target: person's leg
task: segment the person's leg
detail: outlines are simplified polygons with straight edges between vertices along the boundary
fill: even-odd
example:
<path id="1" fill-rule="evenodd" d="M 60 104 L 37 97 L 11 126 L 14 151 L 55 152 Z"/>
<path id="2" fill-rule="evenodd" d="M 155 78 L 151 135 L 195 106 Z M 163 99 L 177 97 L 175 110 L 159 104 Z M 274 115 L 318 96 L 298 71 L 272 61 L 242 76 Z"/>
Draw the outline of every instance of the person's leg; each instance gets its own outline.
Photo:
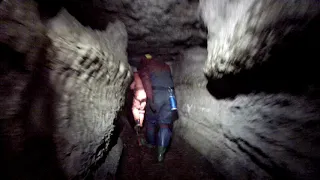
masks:
<path id="1" fill-rule="evenodd" d="M 146 112 L 145 116 L 146 120 L 146 142 L 142 142 L 142 144 L 148 146 L 146 147 L 151 147 L 156 145 L 156 125 L 157 127 L 156 118 L 156 114 L 154 114 L 148 106 L 146 108 Z"/>
<path id="2" fill-rule="evenodd" d="M 159 124 L 160 128 L 159 126 L 158 137 L 158 146 L 167 147 L 168 147 L 170 142 L 172 133 L 170 128 L 170 124 Z"/>
<path id="3" fill-rule="evenodd" d="M 146 128 L 147 128 L 146 134 L 147 138 L 147 143 L 155 146 L 156 144 L 156 123 L 151 121 L 148 121 L 147 124 Z"/>
<path id="4" fill-rule="evenodd" d="M 171 138 L 172 133 L 171 130 L 169 126 L 171 125 L 167 124 L 160 124 L 160 127 L 158 133 L 158 161 L 161 162 L 164 160 L 164 156 L 169 145 Z"/>
<path id="5" fill-rule="evenodd" d="M 172 133 L 170 126 L 172 123 L 172 115 L 171 108 L 169 102 L 167 103 L 165 103 L 160 110 L 159 115 L 159 122 L 158 141 L 158 161 L 160 162 L 164 160 L 164 155 L 169 145 L 171 139 Z"/>

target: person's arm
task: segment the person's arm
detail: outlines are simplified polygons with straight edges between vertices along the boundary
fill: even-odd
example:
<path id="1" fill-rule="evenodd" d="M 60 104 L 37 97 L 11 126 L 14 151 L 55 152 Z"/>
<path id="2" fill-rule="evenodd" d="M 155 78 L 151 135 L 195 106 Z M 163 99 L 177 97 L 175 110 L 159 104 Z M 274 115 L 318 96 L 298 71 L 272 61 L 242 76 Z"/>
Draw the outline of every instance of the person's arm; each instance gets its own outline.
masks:
<path id="1" fill-rule="evenodd" d="M 148 99 L 151 100 L 153 100 L 153 95 L 152 86 L 150 78 L 150 74 L 149 69 L 147 63 L 148 63 L 146 59 L 142 59 L 140 63 L 140 65 L 138 69 L 139 75 L 140 77 L 145 91 Z"/>

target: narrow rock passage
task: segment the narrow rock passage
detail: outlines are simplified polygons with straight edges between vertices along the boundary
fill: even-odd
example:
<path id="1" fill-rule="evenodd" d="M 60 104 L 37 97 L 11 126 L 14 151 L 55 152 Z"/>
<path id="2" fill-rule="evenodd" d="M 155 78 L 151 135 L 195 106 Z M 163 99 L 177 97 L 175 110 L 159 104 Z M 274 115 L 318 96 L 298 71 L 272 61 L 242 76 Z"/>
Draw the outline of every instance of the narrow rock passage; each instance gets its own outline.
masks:
<path id="1" fill-rule="evenodd" d="M 122 122 L 124 125 L 122 132 L 120 135 L 124 143 L 124 147 L 117 174 L 117 179 L 131 179 L 129 180 L 137 179 L 141 180 L 148 179 L 148 180 L 155 179 L 167 179 L 165 180 L 174 179 L 199 179 L 203 180 L 220 179 L 214 171 L 212 165 L 199 153 L 179 137 L 174 137 L 169 150 L 163 163 L 158 163 L 156 159 L 156 149 L 149 149 L 145 147 L 140 147 L 137 142 L 137 137 L 134 130 L 129 124 L 126 118 L 122 118 Z"/>

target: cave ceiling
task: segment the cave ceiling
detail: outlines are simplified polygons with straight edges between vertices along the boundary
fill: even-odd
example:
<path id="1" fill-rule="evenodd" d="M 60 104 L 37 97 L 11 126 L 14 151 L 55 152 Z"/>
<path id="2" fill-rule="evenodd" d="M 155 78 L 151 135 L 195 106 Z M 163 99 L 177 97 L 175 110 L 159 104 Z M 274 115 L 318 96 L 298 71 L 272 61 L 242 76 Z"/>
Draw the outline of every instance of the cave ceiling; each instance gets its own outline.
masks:
<path id="1" fill-rule="evenodd" d="M 109 21 L 120 19 L 126 26 L 128 34 L 128 49 L 127 49 L 129 60 L 134 61 L 142 55 L 146 53 L 150 53 L 167 61 L 174 60 L 181 51 L 192 46 L 201 46 L 206 47 L 207 30 L 201 20 L 198 8 L 199 0 L 110 0 L 62 0 L 49 3 L 42 0 L 38 0 L 44 6 L 48 6 L 44 9 L 52 9 L 54 6 L 63 6 L 85 26 L 89 26 L 94 29 L 105 29 Z M 50 12 L 45 10 L 45 14 Z"/>

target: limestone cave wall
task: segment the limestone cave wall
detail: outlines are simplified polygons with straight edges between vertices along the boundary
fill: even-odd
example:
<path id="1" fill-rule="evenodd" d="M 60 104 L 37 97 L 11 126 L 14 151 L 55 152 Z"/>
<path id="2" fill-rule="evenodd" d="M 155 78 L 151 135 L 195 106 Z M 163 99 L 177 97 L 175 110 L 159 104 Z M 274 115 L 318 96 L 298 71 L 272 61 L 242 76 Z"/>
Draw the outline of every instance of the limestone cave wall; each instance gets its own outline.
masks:
<path id="1" fill-rule="evenodd" d="M 127 45 L 127 33 L 124 24 L 118 21 L 107 25 L 105 30 L 94 30 L 81 24 L 63 8 L 54 18 L 48 19 L 44 23 L 40 18 L 37 3 L 31 0 L 26 1 L 2 1 L 0 5 L 1 26 L 0 31 L 1 53 L 1 85 L 1 118 L 0 137 L 1 161 L 4 166 L 1 170 L 1 176 L 5 179 L 68 179 L 107 178 L 109 174 L 114 174 L 121 154 L 122 146 L 120 139 L 111 145 L 111 138 L 117 114 L 124 102 L 124 96 L 126 88 L 131 80 L 131 70 L 127 61 L 126 49 Z M 114 144 L 118 145 L 111 149 Z"/>
<path id="2" fill-rule="evenodd" d="M 206 36 L 207 34 L 206 29 L 202 23 L 198 9 L 198 0 L 164 0 L 160 1 L 154 0 L 141 1 L 137 0 L 105 0 L 104 3 L 108 15 L 118 18 L 125 24 L 128 30 L 129 41 L 128 42 L 128 53 L 133 60 L 136 56 L 140 56 L 146 53 L 150 53 L 167 61 L 174 60 L 181 50 L 185 48 L 201 44 L 206 44 Z"/>
<path id="3" fill-rule="evenodd" d="M 127 42 L 127 37 L 125 26 L 119 21 L 109 25 L 105 31 L 98 31 L 83 27 L 81 24 L 63 9 L 56 17 L 48 22 L 48 33 L 53 45 L 48 54 L 48 59 L 52 60 L 51 64 L 52 70 L 50 79 L 55 86 L 58 96 L 57 106 L 58 110 L 57 115 L 57 119 L 59 119 L 57 132 L 54 139 L 59 143 L 58 149 L 61 153 L 60 159 L 63 161 L 64 169 L 68 171 L 71 176 L 81 175 L 85 177 L 93 169 L 99 167 L 98 161 L 105 157 L 110 140 L 111 135 L 114 127 L 113 122 L 117 117 L 117 113 L 124 102 L 124 93 L 131 77 L 131 70 L 127 62 L 126 50 Z"/>
<path id="4" fill-rule="evenodd" d="M 181 54 L 179 61 L 174 62 L 173 69 L 179 108 L 179 119 L 175 124 L 175 131 L 209 159 L 227 179 L 318 179 L 319 175 L 319 130 L 319 74 L 316 67 L 319 21 L 319 4 L 313 1 L 214 1 L 203 1 L 199 2 L 203 20 L 208 28 L 208 45 L 207 50 L 199 47 L 187 50 Z"/>
<path id="5" fill-rule="evenodd" d="M 131 80 L 131 71 L 127 60 L 136 65 L 140 56 L 147 52 L 171 63 L 177 96 L 179 118 L 174 125 L 174 134 L 180 136 L 205 156 L 226 179 L 319 179 L 320 156 L 319 133 L 319 72 L 317 66 L 320 20 L 320 4 L 312 0 L 299 1 L 255 0 L 224 1 L 218 0 L 118 0 L 107 0 L 101 1 L 91 0 L 31 1 L 5 0 L 0 2 L 0 121 L 0 156 L 2 164 L 7 165 L 0 171 L 3 179 L 17 179 L 21 177 L 28 179 L 98 179 L 109 178 L 108 174 L 115 174 L 123 146 L 121 139 L 112 139 L 115 119 L 124 101 L 126 88 Z"/>
<path id="6" fill-rule="evenodd" d="M 319 170 L 319 143 L 316 142 L 319 138 L 319 119 L 320 117 L 318 100 L 302 96 L 295 96 L 285 93 L 270 94 L 265 92 L 244 94 L 237 95 L 235 98 L 217 98 L 211 94 L 206 87 L 207 80 L 203 74 L 194 72 L 200 72 L 206 60 L 207 54 L 206 50 L 198 47 L 188 50 L 181 56 L 181 60 L 177 62 L 173 66 L 176 90 L 179 109 L 179 119 L 175 123 L 174 132 L 183 138 L 209 159 L 221 174 L 228 179 L 317 179 Z"/>

